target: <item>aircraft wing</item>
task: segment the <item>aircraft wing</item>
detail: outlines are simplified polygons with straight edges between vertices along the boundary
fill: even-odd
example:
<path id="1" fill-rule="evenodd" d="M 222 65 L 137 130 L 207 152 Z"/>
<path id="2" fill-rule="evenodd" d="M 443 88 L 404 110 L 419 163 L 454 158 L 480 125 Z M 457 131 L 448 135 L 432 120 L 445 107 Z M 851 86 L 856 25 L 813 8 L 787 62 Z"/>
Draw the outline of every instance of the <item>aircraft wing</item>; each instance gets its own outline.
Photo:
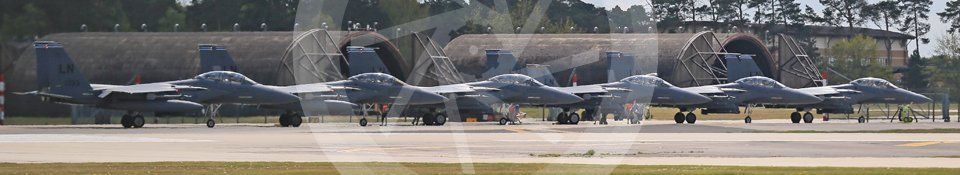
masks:
<path id="1" fill-rule="evenodd" d="M 125 86 L 109 85 L 99 85 L 95 86 L 94 90 L 101 90 L 105 92 L 119 92 L 131 94 L 145 93 L 164 92 L 170 92 L 177 91 L 183 89 L 205 89 L 205 88 L 189 86 L 176 85 L 164 83 L 151 83 L 149 84 L 141 84 Z"/>
<path id="2" fill-rule="evenodd" d="M 695 87 L 691 87 L 683 88 L 683 89 L 688 91 L 693 92 L 700 94 L 720 94 L 724 93 L 724 91 L 717 87 L 713 86 L 699 86 Z"/>
<path id="3" fill-rule="evenodd" d="M 116 85 L 100 84 L 91 84 L 91 86 L 93 89 L 94 90 L 101 90 L 111 88 L 121 87 L 120 85 Z"/>
<path id="4" fill-rule="evenodd" d="M 422 87 L 424 91 L 425 90 L 429 92 L 438 93 L 440 94 L 455 93 L 476 92 L 475 87 L 469 85 L 463 84 L 450 84 L 452 85 L 447 85 L 428 87 Z"/>
<path id="5" fill-rule="evenodd" d="M 305 84 L 286 86 L 278 86 L 274 88 L 278 89 L 278 90 L 290 93 L 313 93 L 328 92 L 332 92 L 336 89 L 334 87 L 326 84 L 320 83 L 312 83 L 310 84 Z"/>
<path id="6" fill-rule="evenodd" d="M 837 88 L 829 87 L 808 87 L 810 88 L 805 88 L 797 89 L 800 91 L 812 94 L 817 96 L 828 95 L 838 94 L 840 93 Z"/>
<path id="7" fill-rule="evenodd" d="M 48 93 L 46 93 L 38 91 L 32 91 L 28 92 L 13 92 L 13 94 L 20 95 L 30 95 L 45 96 L 57 98 L 67 99 L 71 99 L 73 97 L 63 95 Z"/>
<path id="8" fill-rule="evenodd" d="M 163 92 L 173 92 L 186 89 L 191 90 L 202 90 L 206 88 L 190 86 L 176 85 L 165 83 L 150 83 L 148 84 L 141 84 L 125 86 L 111 85 L 104 85 L 100 84 L 93 86 L 95 90 L 99 90 L 103 92 L 97 97 L 103 98 L 114 92 L 117 92 L 131 94 L 152 93 Z"/>
<path id="9" fill-rule="evenodd" d="M 582 86 L 562 87 L 557 87 L 558 90 L 569 93 L 575 94 L 596 93 L 605 93 L 609 92 L 608 90 L 601 86 L 597 85 L 584 85 L 586 86 Z"/>

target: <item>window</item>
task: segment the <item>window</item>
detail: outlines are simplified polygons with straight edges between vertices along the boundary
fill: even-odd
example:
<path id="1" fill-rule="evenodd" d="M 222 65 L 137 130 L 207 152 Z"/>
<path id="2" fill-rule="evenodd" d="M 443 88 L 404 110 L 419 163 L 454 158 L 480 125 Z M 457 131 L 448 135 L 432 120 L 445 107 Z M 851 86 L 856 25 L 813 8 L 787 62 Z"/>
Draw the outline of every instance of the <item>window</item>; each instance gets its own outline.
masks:
<path id="1" fill-rule="evenodd" d="M 508 84 L 516 85 L 533 86 L 544 86 L 542 83 L 528 76 L 517 74 L 503 74 L 505 75 L 500 75 L 490 78 L 489 81 L 494 82 Z"/>
<path id="2" fill-rule="evenodd" d="M 894 89 L 899 88 L 888 81 L 883 79 L 869 77 L 867 78 L 863 78 L 852 81 L 851 84 L 862 86 L 878 88 L 889 89 Z"/>
<path id="3" fill-rule="evenodd" d="M 631 83 L 635 84 L 648 86 L 665 87 L 673 87 L 673 85 L 660 78 L 652 76 L 642 75 L 635 75 L 637 76 L 633 76 L 622 79 L 621 82 Z"/>
<path id="4" fill-rule="evenodd" d="M 204 73 L 194 78 L 198 79 L 219 82 L 223 82 L 239 84 L 258 84 L 258 83 L 250 79 L 239 73 L 227 71 L 213 71 Z"/>
<path id="5" fill-rule="evenodd" d="M 749 77 L 741 79 L 736 81 L 738 83 L 744 84 L 752 86 L 762 87 L 769 88 L 782 88 L 786 87 L 786 86 L 776 81 L 766 77 L 762 77 L 756 76 L 754 77 Z"/>
<path id="6" fill-rule="evenodd" d="M 362 74 L 356 75 L 347 79 L 354 81 L 369 83 L 385 85 L 394 85 L 396 86 L 405 85 L 405 83 L 394 77 L 388 74 L 380 73 L 366 73 Z"/>

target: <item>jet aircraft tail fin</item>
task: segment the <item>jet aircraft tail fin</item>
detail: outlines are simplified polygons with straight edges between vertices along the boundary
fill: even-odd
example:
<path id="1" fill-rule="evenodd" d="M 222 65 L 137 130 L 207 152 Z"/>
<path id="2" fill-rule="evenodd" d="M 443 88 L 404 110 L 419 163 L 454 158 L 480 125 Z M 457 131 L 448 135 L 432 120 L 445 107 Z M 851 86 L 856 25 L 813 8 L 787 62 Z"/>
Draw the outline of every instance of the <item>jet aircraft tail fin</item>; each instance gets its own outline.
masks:
<path id="1" fill-rule="evenodd" d="M 607 82 L 613 82 L 618 81 L 624 78 L 634 75 L 635 60 L 635 56 L 627 54 L 620 52 L 606 52 L 607 64 Z"/>
<path id="2" fill-rule="evenodd" d="M 485 70 L 481 75 L 481 79 L 487 79 L 499 75 L 512 73 L 522 69 L 518 63 L 518 59 L 514 56 L 512 52 L 508 50 L 490 49 L 492 50 L 486 50 L 486 66 Z"/>
<path id="3" fill-rule="evenodd" d="M 728 82 L 733 82 L 739 79 L 752 76 L 764 76 L 762 72 L 755 61 L 751 55 L 742 55 L 728 54 L 725 58 L 728 71 Z"/>
<path id="4" fill-rule="evenodd" d="M 81 93 L 92 91 L 92 87 L 87 79 L 79 70 L 65 50 L 62 44 L 54 41 L 38 41 L 34 43 L 36 51 L 37 70 L 37 80 L 39 91 L 49 94 L 55 94 L 69 97 L 82 94 Z"/>
<path id="5" fill-rule="evenodd" d="M 359 75 L 365 73 L 390 73 L 388 69 L 374 49 L 374 48 L 363 47 L 357 46 L 349 46 L 347 49 L 347 56 L 349 64 L 349 76 Z"/>
<path id="6" fill-rule="evenodd" d="M 216 71 L 229 71 L 238 72 L 238 66 L 234 60 L 229 54 L 226 48 L 222 46 L 211 44 L 200 44 L 198 47 L 199 51 L 201 67 L 201 73 L 205 72 Z"/>

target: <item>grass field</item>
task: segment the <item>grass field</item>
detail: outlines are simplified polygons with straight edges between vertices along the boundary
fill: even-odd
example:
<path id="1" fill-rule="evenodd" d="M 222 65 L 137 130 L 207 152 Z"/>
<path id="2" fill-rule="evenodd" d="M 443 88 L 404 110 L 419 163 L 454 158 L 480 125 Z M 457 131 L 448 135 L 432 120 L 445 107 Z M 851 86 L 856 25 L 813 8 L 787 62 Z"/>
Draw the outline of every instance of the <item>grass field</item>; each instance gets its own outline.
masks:
<path id="1" fill-rule="evenodd" d="M 158 163 L 61 163 L 39 164 L 0 164 L 0 174 L 461 174 L 465 172 L 460 164 L 420 163 L 301 163 L 279 162 L 160 162 Z M 922 168 L 844 168 L 822 167 L 754 167 L 732 166 L 655 166 L 548 164 L 515 164 L 500 163 L 496 164 L 472 164 L 473 170 L 465 173 L 492 174 L 653 174 L 927 174 L 931 175 L 944 174 L 960 174 L 960 169 Z"/>
<path id="2" fill-rule="evenodd" d="M 804 130 L 784 131 L 784 133 L 960 133 L 960 129 L 956 128 L 938 128 L 936 129 L 897 129 L 889 130 L 867 131 L 822 131 Z"/>

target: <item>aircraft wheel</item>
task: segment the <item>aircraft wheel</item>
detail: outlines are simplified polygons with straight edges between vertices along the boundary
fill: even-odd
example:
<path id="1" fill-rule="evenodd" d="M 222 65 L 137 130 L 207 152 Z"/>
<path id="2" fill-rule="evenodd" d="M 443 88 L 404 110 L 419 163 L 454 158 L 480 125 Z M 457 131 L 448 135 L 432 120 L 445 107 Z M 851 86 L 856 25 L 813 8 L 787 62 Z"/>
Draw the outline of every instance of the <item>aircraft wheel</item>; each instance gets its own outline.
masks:
<path id="1" fill-rule="evenodd" d="M 216 121 L 212 119 L 208 119 L 206 123 L 206 125 L 208 128 L 212 128 L 215 127 L 216 122 L 214 122 Z"/>
<path id="2" fill-rule="evenodd" d="M 624 117 L 624 115 L 620 113 L 616 113 L 615 115 L 614 113 L 614 120 L 617 121 L 622 121 Z"/>
<path id="3" fill-rule="evenodd" d="M 579 123 L 580 119 L 581 119 L 579 114 L 575 113 L 571 113 L 568 117 L 568 124 L 573 124 L 575 125 Z"/>
<path id="4" fill-rule="evenodd" d="M 749 116 L 748 116 L 744 118 L 745 123 L 752 123 L 752 118 Z"/>
<path id="5" fill-rule="evenodd" d="M 501 125 L 506 125 L 508 123 L 508 119 L 504 117 L 502 118 L 500 118 L 499 123 Z"/>
<path id="6" fill-rule="evenodd" d="M 289 114 L 285 113 L 284 113 L 280 115 L 279 119 L 279 123 L 281 127 L 288 127 L 290 125 L 289 122 Z"/>
<path id="7" fill-rule="evenodd" d="M 423 114 L 421 117 L 423 121 L 424 125 L 434 125 L 435 120 L 434 120 L 433 116 L 429 113 L 425 113 L 427 114 Z"/>
<path id="8" fill-rule="evenodd" d="M 860 116 L 858 119 L 858 123 L 865 123 L 866 122 L 866 118 L 864 116 Z"/>
<path id="9" fill-rule="evenodd" d="M 556 117 L 557 123 L 558 124 L 567 124 L 568 120 L 566 112 L 562 112 Z"/>
<path id="10" fill-rule="evenodd" d="M 367 126 L 368 122 L 366 118 L 361 118 L 359 122 L 360 126 L 364 127 Z"/>
<path id="11" fill-rule="evenodd" d="M 120 122 L 123 127 L 126 128 L 131 128 L 132 126 L 131 117 L 128 115 L 123 115 Z"/>
<path id="12" fill-rule="evenodd" d="M 293 115 L 288 116 L 288 124 L 293 127 L 299 127 L 302 123 L 302 116 L 295 114 L 291 114 Z"/>
<path id="13" fill-rule="evenodd" d="M 131 123 L 134 128 L 142 128 L 145 124 L 145 120 L 142 115 L 137 115 L 132 118 Z"/>
<path id="14" fill-rule="evenodd" d="M 793 123 L 800 123 L 801 119 L 801 114 L 798 112 L 792 112 L 790 116 L 792 124 Z"/>
<path id="15" fill-rule="evenodd" d="M 681 112 L 677 112 L 674 117 L 676 123 L 678 124 L 682 124 L 685 120 L 685 116 Z"/>
<path id="16" fill-rule="evenodd" d="M 690 124 L 695 124 L 696 120 L 697 120 L 696 115 L 692 112 L 691 112 L 687 114 L 685 118 L 686 122 Z"/>
<path id="17" fill-rule="evenodd" d="M 814 117 L 810 112 L 806 112 L 803 116 L 803 122 L 806 123 L 812 123 L 814 119 Z"/>
<path id="18" fill-rule="evenodd" d="M 434 119 L 434 124 L 440 126 L 444 125 L 447 121 L 448 118 L 447 117 L 445 114 L 440 113 L 436 115 Z"/>

